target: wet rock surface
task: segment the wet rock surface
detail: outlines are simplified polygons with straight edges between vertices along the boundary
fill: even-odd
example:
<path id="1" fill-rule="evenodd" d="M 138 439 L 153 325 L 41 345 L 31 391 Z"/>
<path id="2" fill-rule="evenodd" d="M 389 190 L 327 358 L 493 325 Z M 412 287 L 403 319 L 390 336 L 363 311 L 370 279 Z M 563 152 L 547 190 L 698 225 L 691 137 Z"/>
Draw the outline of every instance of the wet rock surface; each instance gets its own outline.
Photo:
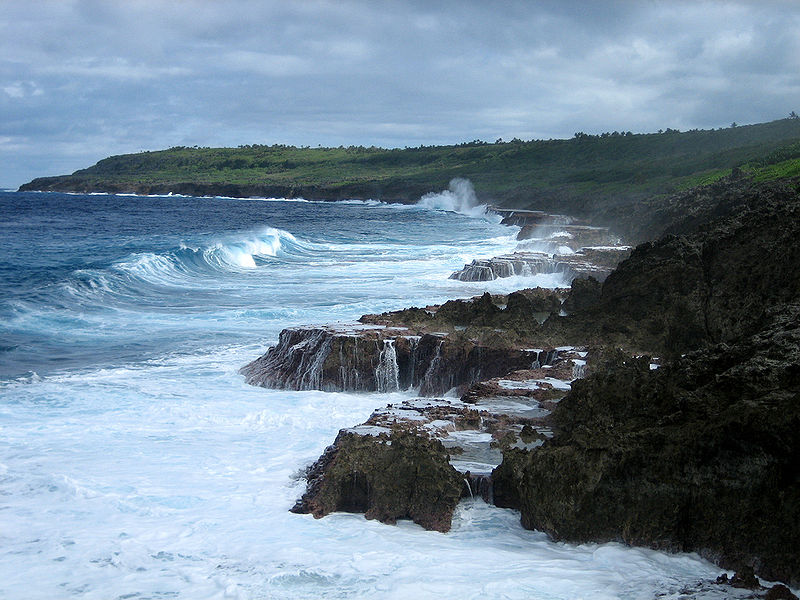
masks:
<path id="1" fill-rule="evenodd" d="M 455 300 L 439 306 L 363 316 L 361 325 L 297 328 L 282 330 L 278 345 L 240 370 L 249 384 L 281 389 L 339 391 L 391 391 L 416 389 L 424 396 L 442 395 L 449 390 L 501 375 L 511 370 L 528 368 L 540 360 L 539 353 L 525 346 L 531 332 L 540 328 L 539 321 L 560 308 L 563 292 L 537 288 L 494 297 L 488 294 L 467 301 Z"/>
<path id="2" fill-rule="evenodd" d="M 472 493 L 520 511 L 523 525 L 545 531 L 556 539 L 599 542 L 611 540 L 675 551 L 695 551 L 726 568 L 749 568 L 763 578 L 800 586 L 800 332 L 800 198 L 784 191 L 742 198 L 718 208 L 719 218 L 708 222 L 713 209 L 674 224 L 691 232 L 640 245 L 606 280 L 576 279 L 564 302 L 564 292 L 525 291 L 502 298 L 489 296 L 361 318 L 364 325 L 379 326 L 371 356 L 380 355 L 384 338 L 394 327 L 398 369 L 404 372 L 400 338 L 429 337 L 441 343 L 426 352 L 443 364 L 433 396 L 448 386 L 459 388 L 460 399 L 413 401 L 378 411 L 362 427 L 360 444 L 375 444 L 401 432 L 439 445 L 418 447 L 448 459 L 447 481 L 461 481 L 459 494 Z M 469 365 L 469 376 L 453 376 L 460 366 Z M 429 374 L 433 360 L 426 364 L 409 361 Z M 784 598 L 782 587 L 764 593 Z M 448 517 L 428 519 L 439 527 Z M 318 478 L 311 473 L 309 491 Z M 566 346 L 588 346 L 589 352 Z"/>
<path id="3" fill-rule="evenodd" d="M 592 377 L 578 382 L 552 413 L 555 435 L 546 445 L 530 451 L 511 448 L 504 453 L 504 462 L 494 473 L 496 503 L 520 509 L 524 526 L 544 530 L 555 538 L 576 541 L 622 540 L 627 543 L 678 551 L 696 551 L 726 567 L 752 566 L 764 578 L 797 584 L 800 577 L 800 453 L 800 306 L 777 309 L 769 325 L 756 335 L 733 344 L 722 344 L 688 355 L 671 365 L 653 371 L 649 359 L 610 354 Z"/>
<path id="4" fill-rule="evenodd" d="M 490 503 L 493 499 L 492 471 L 502 460 L 502 447 L 533 448 L 553 434 L 548 419 L 552 409 L 567 392 L 574 374 L 584 374 L 586 352 L 571 348 L 542 350 L 551 356 L 553 364 L 530 370 L 522 370 L 472 386 L 463 398 L 422 398 L 410 399 L 378 409 L 361 425 L 341 430 L 334 443 L 306 472 L 307 490 L 292 510 L 320 517 L 335 511 L 357 512 L 389 524 L 401 519 L 410 519 L 427 529 L 449 531 L 454 508 L 461 497 L 479 497 Z"/>
<path id="5" fill-rule="evenodd" d="M 601 281 L 605 280 L 615 266 L 629 255 L 631 248 L 622 246 L 620 247 L 593 247 L 581 248 L 578 252 L 564 254 L 540 252 L 517 252 L 488 259 L 477 259 L 451 275 L 450 279 L 465 281 L 490 281 L 495 279 L 516 276 L 532 276 L 540 274 L 561 274 L 567 283 L 577 278 L 593 277 Z"/>
<path id="6" fill-rule="evenodd" d="M 796 195 L 776 201 L 772 196 L 752 198 L 740 212 L 721 219 L 688 236 L 673 236 L 641 246 L 603 283 L 588 281 L 575 285 L 564 305 L 575 311 L 568 317 L 551 316 L 543 327 L 570 336 L 628 347 L 628 352 L 606 351 L 589 378 L 578 382 L 553 411 L 554 436 L 538 449 L 505 449 L 503 464 L 493 473 L 496 504 L 519 508 L 524 526 L 544 530 L 557 539 L 580 541 L 616 540 L 670 550 L 695 551 L 728 568 L 752 567 L 762 578 L 800 584 L 800 329 L 800 276 L 799 265 L 800 203 Z M 647 357 L 632 358 L 631 348 L 665 353 L 672 359 L 656 370 Z"/>
<path id="7" fill-rule="evenodd" d="M 615 266 L 630 255 L 631 247 L 622 245 L 618 237 L 610 233 L 609 228 L 586 225 L 571 217 L 534 211 L 520 211 L 498 210 L 504 217 L 503 223 L 522 226 L 517 238 L 521 242 L 513 253 L 486 259 L 478 259 L 452 274 L 449 278 L 462 281 L 486 281 L 515 276 L 532 276 L 540 274 L 560 274 L 568 284 L 575 278 L 591 276 L 601 281 L 605 279 Z"/>

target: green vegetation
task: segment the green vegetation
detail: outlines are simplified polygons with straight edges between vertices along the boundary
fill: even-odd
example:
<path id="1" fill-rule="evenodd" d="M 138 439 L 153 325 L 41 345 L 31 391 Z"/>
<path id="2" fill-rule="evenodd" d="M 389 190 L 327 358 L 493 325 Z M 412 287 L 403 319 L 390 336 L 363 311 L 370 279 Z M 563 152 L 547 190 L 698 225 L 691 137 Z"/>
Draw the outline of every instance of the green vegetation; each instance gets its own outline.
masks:
<path id="1" fill-rule="evenodd" d="M 533 206 L 544 208 L 566 204 L 578 210 L 601 198 L 652 196 L 715 181 L 736 167 L 761 179 L 797 174 L 800 155 L 800 119 L 789 118 L 762 124 L 682 132 L 670 129 L 655 134 L 609 133 L 590 135 L 580 132 L 568 140 L 472 142 L 457 145 L 391 149 L 357 147 L 321 148 L 252 145 L 235 148 L 176 147 L 161 151 L 115 156 L 68 176 L 36 179 L 22 188 L 85 191 L 135 191 L 143 193 L 173 192 L 236 195 L 279 195 L 321 198 L 366 197 L 413 202 L 421 193 L 443 189 L 453 177 L 469 178 L 481 199 L 509 206 Z"/>

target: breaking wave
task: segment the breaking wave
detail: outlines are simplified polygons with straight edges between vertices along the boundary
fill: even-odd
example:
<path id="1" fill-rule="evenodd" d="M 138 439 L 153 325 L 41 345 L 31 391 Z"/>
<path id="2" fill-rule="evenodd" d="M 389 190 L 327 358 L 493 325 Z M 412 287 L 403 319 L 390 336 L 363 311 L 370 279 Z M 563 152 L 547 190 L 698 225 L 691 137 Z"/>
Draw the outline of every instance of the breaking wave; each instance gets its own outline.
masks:
<path id="1" fill-rule="evenodd" d="M 219 282 L 227 275 L 236 275 L 271 263 L 304 260 L 324 250 L 322 245 L 299 239 L 287 231 L 274 228 L 269 228 L 247 236 L 230 237 L 203 247 L 194 247 L 184 244 L 177 248 L 164 252 L 151 252 L 135 253 L 102 269 L 78 269 L 61 286 L 69 297 L 87 298 L 109 295 L 141 298 L 148 295 L 147 288 L 185 288 L 204 289 Z"/>
<path id="2" fill-rule="evenodd" d="M 455 178 L 450 181 L 449 189 L 436 193 L 429 193 L 425 195 L 417 202 L 417 206 L 433 210 L 453 212 L 471 217 L 484 219 L 497 222 L 501 220 L 499 216 L 489 211 L 487 205 L 479 203 L 473 186 L 469 180 L 462 178 Z"/>

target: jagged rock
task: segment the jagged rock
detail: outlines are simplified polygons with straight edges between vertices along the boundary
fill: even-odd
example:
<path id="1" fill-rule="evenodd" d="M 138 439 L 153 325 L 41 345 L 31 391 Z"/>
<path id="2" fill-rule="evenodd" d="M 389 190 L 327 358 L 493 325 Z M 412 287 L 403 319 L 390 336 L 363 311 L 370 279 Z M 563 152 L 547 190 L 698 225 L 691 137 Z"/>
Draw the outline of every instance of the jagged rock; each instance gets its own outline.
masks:
<path id="1" fill-rule="evenodd" d="M 696 551 L 729 567 L 752 566 L 764 578 L 800 583 L 800 474 L 795 460 L 800 453 L 800 322 L 800 245 L 800 198 L 788 194 L 750 198 L 740 209 L 688 236 L 672 236 L 640 246 L 603 282 L 598 299 L 596 285 L 578 283 L 566 305 L 575 311 L 565 318 L 552 315 L 543 325 L 541 335 L 590 343 L 603 340 L 629 348 L 666 354 L 673 359 L 655 371 L 650 360 L 606 353 L 606 366 L 596 367 L 593 376 L 577 384 L 552 412 L 556 435 L 539 449 L 507 448 L 495 474 L 495 502 L 521 509 L 523 525 L 543 530 L 557 538 L 579 541 L 617 540 L 671 550 Z"/>
<path id="2" fill-rule="evenodd" d="M 487 259 L 477 259 L 466 265 L 462 269 L 451 274 L 450 279 L 465 281 L 485 281 L 514 276 L 531 276 L 539 274 L 561 274 L 567 282 L 579 277 L 593 277 L 601 281 L 605 279 L 617 264 L 630 254 L 630 247 L 605 247 L 603 248 L 585 248 L 575 253 L 557 254 L 535 251 L 516 251 L 512 254 L 504 255 Z"/>
<path id="3" fill-rule="evenodd" d="M 518 226 L 522 227 L 528 225 L 533 225 L 551 221 L 557 216 L 552 214 L 541 211 L 537 211 L 517 209 L 508 209 L 496 207 L 490 207 L 491 211 L 497 213 L 503 217 L 501 224 L 506 225 Z M 569 218 L 559 214 L 558 217 L 565 218 Z"/>
<path id="4" fill-rule="evenodd" d="M 643 351 L 676 356 L 707 344 L 733 340 L 753 332 L 760 325 L 767 307 L 800 297 L 800 243 L 800 200 L 796 195 L 777 200 L 770 197 L 754 199 L 742 212 L 707 225 L 703 230 L 688 236 L 671 236 L 641 245 L 603 282 L 599 300 L 590 302 L 566 317 L 551 316 L 544 324 L 542 334 L 571 343 L 620 345 L 634 351 Z"/>
<path id="5" fill-rule="evenodd" d="M 505 311 L 510 320 L 519 319 L 530 319 L 531 315 L 546 313 L 547 314 L 560 311 L 563 298 L 562 294 L 559 290 L 555 290 L 543 288 L 531 288 L 512 292 L 507 298 Z"/>
<path id="6" fill-rule="evenodd" d="M 577 311 L 585 311 L 593 308 L 600 303 L 602 290 L 601 283 L 593 277 L 586 278 L 577 278 L 572 281 L 571 290 L 569 294 L 562 305 L 563 310 L 568 313 L 573 313 Z"/>
<path id="7" fill-rule="evenodd" d="M 511 347 L 499 333 L 484 343 L 457 335 L 430 334 L 414 335 L 396 330 L 375 329 L 341 330 L 330 328 L 291 328 L 281 332 L 278 345 L 240 370 L 248 384 L 281 389 L 339 391 L 391 391 L 418 388 L 421 395 L 428 396 L 440 395 L 455 387 L 468 385 L 476 381 L 501 375 L 512 369 L 528 368 L 537 359 L 537 355 L 525 349 Z"/>
<path id="8" fill-rule="evenodd" d="M 503 223 L 523 225 L 516 239 L 521 241 L 514 253 L 487 259 L 475 260 L 450 276 L 449 278 L 464 281 L 485 281 L 514 276 L 531 276 L 539 274 L 562 274 L 568 282 L 577 277 L 593 276 L 602 281 L 617 264 L 630 253 L 630 247 L 620 245 L 619 238 L 611 234 L 607 228 L 580 224 L 572 217 L 564 215 L 552 215 L 536 211 L 499 210 L 504 216 Z"/>
<path id="9" fill-rule="evenodd" d="M 426 529 L 445 532 L 450 529 L 453 512 L 462 494 L 463 478 L 448 462 L 448 454 L 441 442 L 407 431 L 372 430 L 362 433 L 356 429 L 341 431 L 333 444 L 307 472 L 308 484 L 307 491 L 291 511 L 299 513 L 310 513 L 318 518 L 336 511 L 363 512 L 367 518 L 393 524 L 399 519 L 410 519 Z"/>
<path id="10" fill-rule="evenodd" d="M 798 597 L 794 594 L 785 586 L 781 584 L 776 584 L 770 588 L 764 596 L 764 600 L 798 600 Z"/>
<path id="11" fill-rule="evenodd" d="M 556 431 L 552 440 L 533 450 L 506 448 L 503 463 L 494 472 L 496 504 L 519 508 L 524 526 L 543 530 L 557 539 L 580 541 L 622 540 L 628 543 L 678 551 L 697 551 L 731 569 L 752 565 L 763 578 L 800 583 L 800 469 L 796 459 L 800 451 L 800 304 L 771 310 L 768 324 L 753 337 L 690 354 L 672 364 L 653 371 L 648 358 L 606 355 L 606 364 L 597 366 L 592 377 L 573 383 L 572 390 L 554 409 L 551 419 Z"/>
<path id="12" fill-rule="evenodd" d="M 729 584 L 733 587 L 747 589 L 757 589 L 761 587 L 760 583 L 753 570 L 752 567 L 746 566 L 735 572 L 734 576 L 729 580 Z"/>
<path id="13" fill-rule="evenodd" d="M 519 290 L 507 295 L 492 295 L 485 293 L 481 296 L 466 300 L 451 300 L 439 306 L 435 305 L 422 309 L 416 307 L 374 315 L 364 315 L 359 319 L 360 323 L 390 327 L 405 327 L 420 333 L 445 332 L 450 333 L 468 328 L 476 333 L 480 328 L 495 329 L 505 329 L 508 337 L 516 337 L 517 333 L 524 333 L 538 329 L 539 323 L 552 312 L 559 312 L 562 302 L 569 290 L 562 288 L 553 289 L 537 287 Z"/>
<path id="14" fill-rule="evenodd" d="M 390 523 L 408 517 L 429 530 L 448 531 L 455 506 L 460 497 L 478 497 L 490 502 L 493 498 L 491 472 L 501 461 L 500 446 L 533 447 L 551 434 L 547 419 L 551 406 L 567 392 L 576 360 L 580 362 L 586 353 L 575 349 L 549 350 L 554 363 L 534 370 L 511 372 L 506 379 L 496 378 L 473 390 L 470 404 L 454 399 L 410 399 L 378 409 L 361 425 L 340 431 L 335 441 L 306 472 L 307 490 L 292 510 L 320 517 L 335 511 L 363 512 L 368 517 Z"/>
<path id="15" fill-rule="evenodd" d="M 441 305 L 436 312 L 436 320 L 440 322 L 443 320 L 455 324 L 467 324 L 481 326 L 491 325 L 501 311 L 499 307 L 493 303 L 491 294 L 487 293 L 483 294 L 480 298 L 471 301 L 457 300 L 450 300 Z"/>

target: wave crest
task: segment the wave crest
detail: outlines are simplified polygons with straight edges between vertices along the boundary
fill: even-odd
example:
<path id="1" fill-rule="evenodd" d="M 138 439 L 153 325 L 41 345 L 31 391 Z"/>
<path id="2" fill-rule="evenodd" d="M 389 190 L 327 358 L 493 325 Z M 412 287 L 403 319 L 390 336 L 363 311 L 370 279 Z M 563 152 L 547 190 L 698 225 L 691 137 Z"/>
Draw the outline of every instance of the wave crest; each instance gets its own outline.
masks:
<path id="1" fill-rule="evenodd" d="M 214 267 L 229 268 L 230 266 L 249 269 L 258 267 L 256 259 L 285 258 L 301 255 L 307 255 L 311 249 L 310 244 L 300 241 L 289 232 L 274 228 L 269 228 L 251 237 L 216 243 L 212 247 L 201 250 L 191 250 L 200 253 L 203 261 Z"/>
<path id="2" fill-rule="evenodd" d="M 147 252 L 133 254 L 102 269 L 79 269 L 62 286 L 70 296 L 98 299 L 107 296 L 138 297 L 148 294 L 147 288 L 151 286 L 162 288 L 192 288 L 203 289 L 209 286 L 209 280 L 217 284 L 221 275 L 239 272 L 256 268 L 271 261 L 301 260 L 317 251 L 313 243 L 299 240 L 289 232 L 274 228 L 268 228 L 248 236 L 230 237 L 204 247 L 192 247 L 182 243 L 179 248 L 163 252 Z"/>

